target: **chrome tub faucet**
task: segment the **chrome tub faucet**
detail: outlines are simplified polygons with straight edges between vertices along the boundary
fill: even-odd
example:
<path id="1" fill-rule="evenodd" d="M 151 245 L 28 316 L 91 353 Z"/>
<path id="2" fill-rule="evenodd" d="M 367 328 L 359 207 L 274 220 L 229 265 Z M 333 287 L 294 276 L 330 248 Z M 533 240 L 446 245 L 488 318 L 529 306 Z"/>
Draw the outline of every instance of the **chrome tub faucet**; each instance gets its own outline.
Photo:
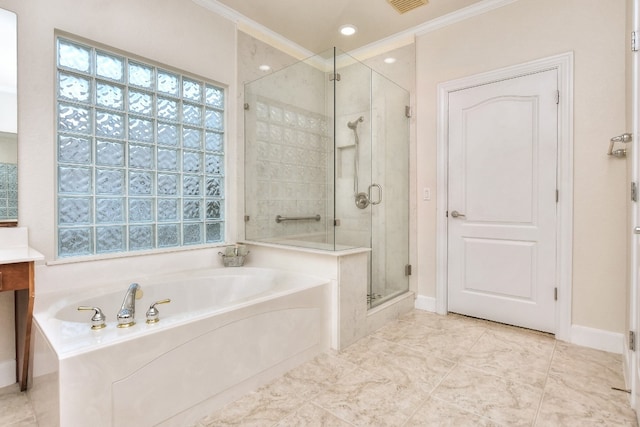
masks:
<path id="1" fill-rule="evenodd" d="M 135 324 L 135 300 L 142 297 L 142 291 L 140 285 L 137 283 L 133 283 L 129 286 L 120 309 L 117 314 L 118 328 L 124 328 L 132 326 Z"/>

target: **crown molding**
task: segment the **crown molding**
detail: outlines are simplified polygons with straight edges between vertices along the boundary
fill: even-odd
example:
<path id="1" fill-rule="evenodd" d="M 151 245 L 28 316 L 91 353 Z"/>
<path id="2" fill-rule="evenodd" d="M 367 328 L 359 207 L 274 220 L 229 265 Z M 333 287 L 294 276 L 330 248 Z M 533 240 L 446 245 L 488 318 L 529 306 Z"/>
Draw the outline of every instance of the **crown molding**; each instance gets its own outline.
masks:
<path id="1" fill-rule="evenodd" d="M 235 23 L 238 29 L 281 50 L 297 59 L 305 59 L 315 55 L 316 53 L 310 51 L 264 26 L 216 0 L 191 0 L 195 3 L 226 18 Z"/>
<path id="2" fill-rule="evenodd" d="M 518 1 L 519 0 L 483 0 L 474 4 L 426 22 L 351 51 L 347 54 L 361 61 L 394 49 L 414 43 L 416 37 L 491 11 Z M 285 52 L 298 59 L 305 59 L 320 53 L 310 51 L 240 13 L 216 0 L 192 0 L 193 2 L 230 20 L 236 24 L 238 29 L 251 35 Z"/>

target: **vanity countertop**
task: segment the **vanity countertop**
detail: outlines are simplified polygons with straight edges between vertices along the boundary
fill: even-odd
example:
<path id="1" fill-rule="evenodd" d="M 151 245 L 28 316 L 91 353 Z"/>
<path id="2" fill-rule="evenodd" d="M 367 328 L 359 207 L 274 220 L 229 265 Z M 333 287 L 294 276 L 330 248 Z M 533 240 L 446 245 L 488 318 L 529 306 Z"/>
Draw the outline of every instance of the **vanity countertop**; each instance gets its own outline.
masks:
<path id="1" fill-rule="evenodd" d="M 32 248 L 28 246 L 28 232 L 26 227 L 9 227 L 5 228 L 0 228 L 0 264 L 6 264 L 44 260 L 44 255 Z"/>

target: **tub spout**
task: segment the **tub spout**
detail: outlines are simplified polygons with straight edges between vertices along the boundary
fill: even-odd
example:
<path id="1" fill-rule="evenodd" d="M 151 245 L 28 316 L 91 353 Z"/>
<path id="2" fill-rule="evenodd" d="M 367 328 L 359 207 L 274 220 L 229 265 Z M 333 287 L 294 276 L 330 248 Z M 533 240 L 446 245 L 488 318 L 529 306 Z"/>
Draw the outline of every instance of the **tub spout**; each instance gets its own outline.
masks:
<path id="1" fill-rule="evenodd" d="M 124 328 L 135 325 L 135 300 L 141 298 L 141 286 L 137 283 L 133 283 L 129 286 L 120 309 L 117 314 L 118 328 Z"/>

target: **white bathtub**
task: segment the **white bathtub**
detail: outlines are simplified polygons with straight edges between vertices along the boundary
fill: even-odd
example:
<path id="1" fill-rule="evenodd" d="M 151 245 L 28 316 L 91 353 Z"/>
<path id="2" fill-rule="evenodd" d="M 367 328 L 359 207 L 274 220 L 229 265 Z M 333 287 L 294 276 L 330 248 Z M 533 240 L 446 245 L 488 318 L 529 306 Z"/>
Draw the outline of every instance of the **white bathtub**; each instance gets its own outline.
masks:
<path id="1" fill-rule="evenodd" d="M 329 280 L 276 270 L 243 267 L 194 271 L 168 276 L 135 280 L 142 286 L 143 296 L 136 303 L 136 324 L 130 328 L 118 329 L 115 320 L 129 283 L 83 293 L 36 296 L 33 375 L 31 396 L 40 425 L 74 426 L 78 425 L 115 426 L 187 425 L 238 396 L 328 349 L 330 340 L 329 297 Z M 76 311 L 79 305 L 99 306 L 107 317 L 107 328 L 90 330 L 91 311 Z M 159 305 L 160 321 L 155 324 L 145 324 L 145 313 L 151 303 L 169 297 L 172 303 Z"/>

